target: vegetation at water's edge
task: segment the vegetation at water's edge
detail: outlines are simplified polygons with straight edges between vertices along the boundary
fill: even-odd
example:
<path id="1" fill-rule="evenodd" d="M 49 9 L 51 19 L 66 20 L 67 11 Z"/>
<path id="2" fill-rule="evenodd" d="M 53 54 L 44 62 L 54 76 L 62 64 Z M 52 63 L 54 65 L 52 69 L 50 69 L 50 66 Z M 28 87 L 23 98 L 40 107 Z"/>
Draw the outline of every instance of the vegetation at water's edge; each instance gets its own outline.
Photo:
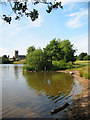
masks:
<path id="1" fill-rule="evenodd" d="M 21 60 L 13 58 L 10 58 L 5 55 L 4 54 L 1 58 L 0 56 L 0 64 L 26 64 L 26 60 L 25 59 Z"/>
<path id="2" fill-rule="evenodd" d="M 76 51 L 73 46 L 69 40 L 65 40 L 61 41 L 60 39 L 56 40 L 57 39 L 53 39 L 44 49 L 43 47 L 43 50 L 39 48 L 40 49 L 35 49 L 35 47 L 34 46 L 30 46 L 27 50 L 26 60 L 26 64 L 23 68 L 23 71 L 32 71 L 36 70 L 34 71 L 55 70 L 62 70 L 71 69 L 75 69 L 83 67 L 87 65 L 87 63 L 82 64 L 84 63 L 75 62 L 77 60 L 88 60 L 90 57 L 90 56 L 86 54 L 88 53 L 82 53 L 78 56 L 76 56 L 74 55 Z M 85 59 L 86 58 L 88 59 Z"/>
<path id="3" fill-rule="evenodd" d="M 34 46 L 30 46 L 27 50 L 26 61 L 26 66 L 22 69 L 26 71 L 34 69 L 35 70 L 54 70 L 63 69 L 63 70 L 67 68 L 71 68 L 73 67 L 73 63 L 76 59 L 74 55 L 75 51 L 76 51 L 73 47 L 73 46 L 69 40 L 65 40 L 61 41 L 60 39 L 56 40 L 57 39 L 53 39 L 45 48 L 44 47 L 42 51 L 39 47 L 39 49 L 35 49 L 35 47 Z"/>
<path id="4" fill-rule="evenodd" d="M 89 73 L 90 69 L 90 66 L 89 65 L 85 67 L 83 67 L 78 69 L 80 76 L 80 77 L 84 77 L 86 79 L 90 79 L 90 71 Z"/>

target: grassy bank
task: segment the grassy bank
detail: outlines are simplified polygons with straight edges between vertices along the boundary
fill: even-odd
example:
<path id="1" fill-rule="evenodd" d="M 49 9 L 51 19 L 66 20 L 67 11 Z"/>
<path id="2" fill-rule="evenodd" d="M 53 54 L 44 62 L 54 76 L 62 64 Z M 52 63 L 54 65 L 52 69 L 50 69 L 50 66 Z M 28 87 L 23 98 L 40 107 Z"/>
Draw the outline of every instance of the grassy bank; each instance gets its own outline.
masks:
<path id="1" fill-rule="evenodd" d="M 14 61 L 13 64 L 25 64 L 26 63 L 25 58 L 24 60 Z"/>
<path id="2" fill-rule="evenodd" d="M 74 62 L 76 70 L 80 71 L 79 72 L 80 77 L 84 77 L 86 79 L 90 79 L 90 72 L 89 74 L 90 66 L 90 61 L 77 61 L 75 62 Z"/>
<path id="3" fill-rule="evenodd" d="M 89 74 L 90 66 L 90 61 L 77 61 L 73 63 L 71 62 L 66 63 L 63 61 L 54 61 L 53 60 L 51 69 L 47 69 L 46 67 L 46 70 L 50 71 L 48 70 L 52 71 L 61 70 L 71 71 L 75 70 L 79 71 L 80 77 L 84 77 L 86 79 L 90 79 L 90 72 Z M 35 71 L 35 68 L 34 68 L 30 66 L 26 65 L 24 66 L 23 67 L 23 71 Z M 18 64 L 21 63 L 23 64 L 24 61 L 18 61 L 14 63 Z M 37 68 L 36 70 L 38 71 Z M 44 68 L 43 69 L 44 71 Z"/>
<path id="4" fill-rule="evenodd" d="M 90 79 L 90 75 L 89 70 L 90 72 L 90 67 L 88 66 L 81 68 L 78 69 L 80 76 L 80 77 L 84 77 L 86 79 Z"/>

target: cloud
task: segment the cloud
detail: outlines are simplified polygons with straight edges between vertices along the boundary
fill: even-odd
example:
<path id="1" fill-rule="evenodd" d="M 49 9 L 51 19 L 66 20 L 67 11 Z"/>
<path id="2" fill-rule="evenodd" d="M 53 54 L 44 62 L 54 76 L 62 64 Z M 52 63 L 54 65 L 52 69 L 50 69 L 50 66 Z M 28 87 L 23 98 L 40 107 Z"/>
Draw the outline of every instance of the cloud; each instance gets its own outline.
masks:
<path id="1" fill-rule="evenodd" d="M 0 47 L 0 57 L 4 55 L 13 55 L 11 52 L 11 50 L 3 47 Z"/>
<path id="2" fill-rule="evenodd" d="M 74 48 L 76 48 L 77 49 L 76 54 L 78 54 L 78 55 L 82 52 L 88 52 L 88 34 L 83 34 L 85 35 L 81 35 L 74 37 L 70 38 L 70 42 L 71 40 L 73 45 L 74 43 Z"/>
<path id="3" fill-rule="evenodd" d="M 65 5 L 71 2 L 89 2 L 89 0 L 55 0 L 56 2 L 60 2 L 61 1 L 63 5 Z"/>
<path id="4" fill-rule="evenodd" d="M 1 30 L 0 28 L 0 34 L 5 33 L 7 33 L 7 35 L 12 36 L 19 34 L 21 33 L 19 32 L 23 32 L 21 31 L 26 30 L 33 27 L 37 27 L 36 28 L 41 26 L 43 22 L 43 18 L 39 15 L 39 18 L 33 22 L 29 19 L 31 18 L 27 18 L 27 20 L 24 20 L 24 17 L 23 19 L 22 17 L 23 20 L 17 21 L 12 21 L 12 23 L 10 24 L 2 22 L 3 27 L 4 26 Z"/>
<path id="5" fill-rule="evenodd" d="M 81 27 L 86 23 L 82 21 L 87 17 L 87 21 L 88 19 L 88 9 L 80 9 L 80 11 L 78 12 L 72 13 L 68 15 L 70 18 L 67 22 L 66 24 L 68 26 L 66 27 L 75 28 Z"/>

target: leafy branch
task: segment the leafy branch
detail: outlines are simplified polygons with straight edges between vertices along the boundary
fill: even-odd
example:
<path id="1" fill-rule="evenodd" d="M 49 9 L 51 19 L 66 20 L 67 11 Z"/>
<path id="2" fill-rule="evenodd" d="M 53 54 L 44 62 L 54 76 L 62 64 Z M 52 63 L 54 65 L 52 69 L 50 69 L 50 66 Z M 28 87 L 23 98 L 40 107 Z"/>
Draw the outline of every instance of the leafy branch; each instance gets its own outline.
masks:
<path id="1" fill-rule="evenodd" d="M 30 17 L 32 21 L 34 21 L 38 18 L 39 14 L 38 10 L 34 9 L 31 11 L 28 9 L 28 5 L 27 2 L 12 2 L 9 0 L 9 3 L 12 11 L 14 12 L 15 16 L 15 20 L 20 20 L 23 15 L 27 16 L 25 17 Z M 32 4 L 36 5 L 40 3 L 48 5 L 47 6 L 46 12 L 49 13 L 54 9 L 62 8 L 63 10 L 63 5 L 62 7 L 61 2 L 57 2 L 51 3 L 53 2 L 48 2 L 45 0 L 41 0 L 43 1 L 34 1 L 34 3 Z M 1 18 L 5 21 L 10 24 L 12 20 L 12 16 L 8 16 L 4 14 Z"/>

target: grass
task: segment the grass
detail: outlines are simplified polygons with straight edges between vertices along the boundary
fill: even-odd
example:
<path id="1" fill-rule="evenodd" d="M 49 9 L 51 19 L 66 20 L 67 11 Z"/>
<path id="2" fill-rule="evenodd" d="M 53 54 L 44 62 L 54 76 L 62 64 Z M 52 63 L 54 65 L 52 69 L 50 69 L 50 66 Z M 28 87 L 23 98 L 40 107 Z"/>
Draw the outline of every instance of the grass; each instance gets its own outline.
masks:
<path id="1" fill-rule="evenodd" d="M 25 60 L 24 58 L 24 60 L 16 61 L 13 62 L 13 64 L 25 64 L 26 63 Z"/>
<path id="2" fill-rule="evenodd" d="M 90 61 L 75 61 L 73 64 L 73 68 L 69 69 L 65 69 L 68 70 L 78 70 L 79 72 L 80 77 L 84 77 L 86 79 L 90 79 L 90 71 L 89 73 L 90 69 Z"/>
<path id="3" fill-rule="evenodd" d="M 90 61 L 75 61 L 73 64 L 73 68 L 70 69 L 73 70 L 78 70 L 78 68 L 82 68 L 88 66 L 90 63 Z M 68 69 L 67 68 L 67 70 L 68 70 Z"/>
<path id="4" fill-rule="evenodd" d="M 90 79 L 90 72 L 89 74 L 90 66 L 90 61 L 77 61 L 73 63 L 72 62 L 66 63 L 65 63 L 62 61 L 53 61 L 53 63 L 54 69 L 52 70 L 67 70 L 65 71 L 72 70 L 78 70 L 79 71 L 80 77 L 84 77 L 86 79 Z M 23 66 L 23 71 L 28 71 L 35 70 L 31 67 L 26 65 L 27 66 Z M 13 64 L 22 64 L 20 63 L 24 64 L 25 62 L 25 60 L 20 60 L 22 61 L 17 61 Z"/>
<path id="5" fill-rule="evenodd" d="M 90 71 L 89 73 L 90 69 L 90 66 L 89 65 L 85 67 L 83 67 L 78 69 L 80 76 L 80 77 L 84 77 L 86 79 L 90 79 Z"/>

